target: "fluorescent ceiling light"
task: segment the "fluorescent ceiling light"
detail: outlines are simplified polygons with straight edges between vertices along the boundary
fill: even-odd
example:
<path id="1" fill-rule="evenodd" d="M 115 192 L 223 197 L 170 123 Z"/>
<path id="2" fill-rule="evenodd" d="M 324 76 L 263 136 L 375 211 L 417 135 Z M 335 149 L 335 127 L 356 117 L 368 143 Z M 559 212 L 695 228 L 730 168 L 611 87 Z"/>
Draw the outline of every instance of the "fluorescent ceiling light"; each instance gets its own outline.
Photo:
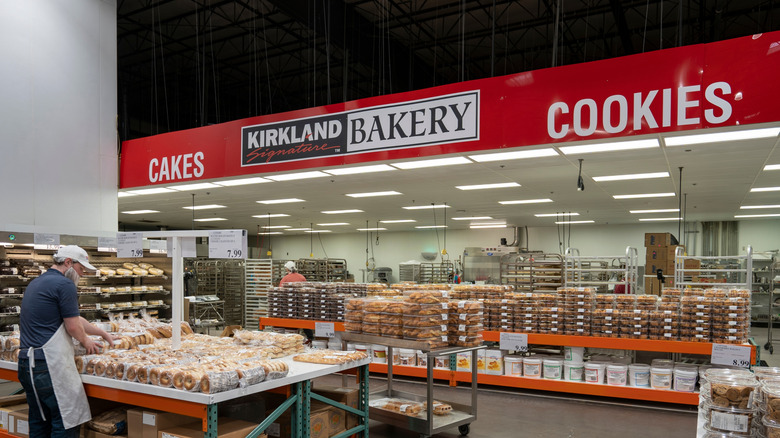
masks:
<path id="1" fill-rule="evenodd" d="M 285 230 L 287 231 L 309 231 L 312 229 L 307 227 L 305 228 L 291 228 Z"/>
<path id="2" fill-rule="evenodd" d="M 453 220 L 457 220 L 455 221 L 466 220 L 488 220 L 493 219 L 492 217 L 488 216 L 477 216 L 475 217 L 454 217 L 450 219 Z"/>
<path id="3" fill-rule="evenodd" d="M 593 223 L 596 221 L 590 220 L 584 220 L 582 221 L 556 221 L 555 224 L 586 224 Z"/>
<path id="4" fill-rule="evenodd" d="M 751 192 L 763 192 L 780 191 L 780 187 L 761 187 L 759 188 L 753 188 L 752 187 Z"/>
<path id="5" fill-rule="evenodd" d="M 181 207 L 184 209 L 195 210 L 216 209 L 221 208 L 225 208 L 227 207 L 223 205 L 213 204 L 209 204 L 209 205 L 187 206 Z"/>
<path id="6" fill-rule="evenodd" d="M 469 225 L 471 226 L 483 226 L 506 225 L 506 221 L 495 221 L 493 222 L 474 222 Z"/>
<path id="7" fill-rule="evenodd" d="M 321 211 L 321 213 L 326 214 L 337 214 L 358 213 L 362 213 L 363 211 L 364 210 L 354 209 L 348 209 L 344 210 L 339 210 L 325 211 Z"/>
<path id="8" fill-rule="evenodd" d="M 179 191 L 185 191 L 200 190 L 220 187 L 214 184 L 206 182 L 207 183 L 197 183 L 189 184 L 174 186 L 168 186 L 167 188 L 172 190 Z"/>
<path id="9" fill-rule="evenodd" d="M 763 170 L 765 171 L 776 170 L 780 170 L 780 164 L 773 164 L 771 165 L 766 165 Z"/>
<path id="10" fill-rule="evenodd" d="M 216 217 L 214 218 L 204 218 L 194 219 L 194 221 L 201 222 L 221 221 L 224 221 L 228 219 L 224 218 Z"/>
<path id="11" fill-rule="evenodd" d="M 402 195 L 402 193 L 395 191 L 381 191 L 377 192 L 369 192 L 359 193 L 345 194 L 347 196 L 355 198 L 370 197 L 389 196 L 398 195 Z"/>
<path id="12" fill-rule="evenodd" d="M 251 217 L 256 218 L 271 218 L 286 217 L 290 216 L 287 214 L 266 214 L 262 215 L 254 215 Z"/>
<path id="13" fill-rule="evenodd" d="M 637 194 L 615 195 L 612 197 L 615 199 L 627 199 L 644 198 L 667 197 L 674 197 L 676 193 L 648 193 L 644 194 Z"/>
<path id="14" fill-rule="evenodd" d="M 388 230 L 385 228 L 381 228 L 381 227 L 379 228 L 358 228 L 357 231 L 384 231 Z"/>
<path id="15" fill-rule="evenodd" d="M 486 162 L 533 158 L 542 157 L 555 156 L 559 155 L 555 150 L 551 148 L 545 149 L 530 150 L 505 152 L 476 155 L 472 155 L 468 157 L 477 162 Z"/>
<path id="16" fill-rule="evenodd" d="M 427 160 L 395 163 L 392 163 L 391 166 L 401 169 L 406 169 L 404 170 L 452 165 L 463 164 L 469 164 L 473 162 L 465 157 L 451 157 L 445 158 Z"/>
<path id="17" fill-rule="evenodd" d="M 657 213 L 659 213 L 678 212 L 680 210 L 676 208 L 671 208 L 669 209 L 660 209 L 638 210 L 630 210 L 630 213 L 635 214 Z"/>
<path id="18" fill-rule="evenodd" d="M 749 205 L 745 206 L 741 206 L 740 209 L 763 209 L 780 208 L 780 205 Z"/>
<path id="19" fill-rule="evenodd" d="M 667 218 L 642 218 L 638 220 L 640 221 L 678 221 L 682 220 L 682 218 L 676 217 L 671 217 Z"/>
<path id="20" fill-rule="evenodd" d="M 408 219 L 403 219 L 401 220 L 381 220 L 380 223 L 390 224 L 397 223 L 412 223 L 416 222 L 416 220 Z"/>
<path id="21" fill-rule="evenodd" d="M 271 226 L 264 226 L 261 228 L 268 229 L 285 229 L 290 228 L 290 226 L 284 225 L 275 225 Z"/>
<path id="22" fill-rule="evenodd" d="M 256 201 L 257 203 L 266 204 L 277 204 L 288 203 L 305 202 L 305 200 L 297 198 L 284 198 L 282 199 L 278 199 L 264 200 Z"/>
<path id="23" fill-rule="evenodd" d="M 450 206 L 445 204 L 437 204 L 433 205 L 429 205 L 413 206 L 408 206 L 403 207 L 401 208 L 409 210 L 430 209 L 450 208 Z"/>
<path id="24" fill-rule="evenodd" d="M 780 213 L 778 214 L 765 214 L 745 215 L 736 215 L 733 217 L 738 218 L 750 218 L 771 217 L 780 217 Z"/>
<path id="25" fill-rule="evenodd" d="M 533 216 L 538 217 L 548 217 L 569 216 L 579 216 L 579 213 L 575 212 L 569 212 L 567 213 L 556 213 L 540 214 L 536 214 Z"/>
<path id="26" fill-rule="evenodd" d="M 398 169 L 391 166 L 384 164 L 378 165 L 373 165 L 357 167 L 333 169 L 323 171 L 329 174 L 337 176 L 367 173 L 371 173 L 387 171 L 393 171 Z"/>
<path id="27" fill-rule="evenodd" d="M 267 183 L 272 181 L 267 179 L 259 177 L 253 177 L 249 178 L 246 178 L 214 182 L 214 184 L 221 186 L 228 186 L 226 187 L 263 183 Z"/>
<path id="28" fill-rule="evenodd" d="M 266 178 L 275 181 L 288 181 L 306 179 L 325 177 L 330 176 L 324 172 L 316 171 L 307 171 L 309 172 L 304 172 L 285 174 L 280 175 L 266 176 Z"/>
<path id="29" fill-rule="evenodd" d="M 618 151 L 661 147 L 657 139 L 646 139 L 644 140 L 636 140 L 608 143 L 602 143 L 574 146 L 559 147 L 559 150 L 566 155 L 605 152 Z"/>
<path id="30" fill-rule="evenodd" d="M 443 228 L 447 228 L 447 226 L 445 225 L 429 225 L 427 226 L 415 226 L 415 228 L 420 229 L 426 229 Z"/>
<path id="31" fill-rule="evenodd" d="M 341 226 L 350 225 L 349 223 L 343 222 L 340 222 L 336 223 L 322 223 L 316 224 L 319 226 Z"/>
<path id="32" fill-rule="evenodd" d="M 478 229 L 497 228 L 505 228 L 508 226 L 505 224 L 496 224 L 492 225 L 470 225 L 470 229 Z"/>
<path id="33" fill-rule="evenodd" d="M 513 182 L 504 183 L 482 184 L 474 185 L 456 186 L 457 189 L 464 190 L 475 190 L 488 189 L 501 188 L 516 187 L 520 187 L 521 185 L 517 183 Z"/>
<path id="34" fill-rule="evenodd" d="M 137 196 L 137 194 L 128 192 L 118 192 L 117 194 L 118 198 L 126 197 Z"/>
<path id="35" fill-rule="evenodd" d="M 656 172 L 652 173 L 632 174 L 619 175 L 603 176 L 596 176 L 591 178 L 597 182 L 615 181 L 628 180 L 651 179 L 656 178 L 662 178 L 669 177 L 669 172 Z"/>
<path id="36" fill-rule="evenodd" d="M 304 232 L 311 233 L 329 233 L 332 231 L 328 230 L 309 230 Z"/>
<path id="37" fill-rule="evenodd" d="M 282 235 L 283 233 L 284 232 L 275 231 L 273 232 L 261 232 L 256 234 L 263 235 Z"/>
<path id="38" fill-rule="evenodd" d="M 775 127 L 773 128 L 767 128 L 737 131 L 714 133 L 667 137 L 664 139 L 666 146 L 681 146 L 708 143 L 712 143 L 728 141 L 733 141 L 777 137 L 780 132 L 780 128 Z"/>
<path id="39" fill-rule="evenodd" d="M 533 199 L 521 200 L 503 201 L 499 201 L 499 204 L 505 205 L 522 204 L 545 203 L 552 202 L 554 201 L 548 198 L 543 198 L 545 199 Z"/>
<path id="40" fill-rule="evenodd" d="M 171 190 L 166 188 L 160 187 L 155 188 L 134 190 L 128 192 L 137 195 L 148 195 L 155 194 L 172 193 L 176 190 Z"/>
<path id="41" fill-rule="evenodd" d="M 129 214 L 133 215 L 138 214 L 144 214 L 159 213 L 159 211 L 155 210 L 134 210 L 132 211 L 124 211 L 121 213 L 125 214 Z"/>

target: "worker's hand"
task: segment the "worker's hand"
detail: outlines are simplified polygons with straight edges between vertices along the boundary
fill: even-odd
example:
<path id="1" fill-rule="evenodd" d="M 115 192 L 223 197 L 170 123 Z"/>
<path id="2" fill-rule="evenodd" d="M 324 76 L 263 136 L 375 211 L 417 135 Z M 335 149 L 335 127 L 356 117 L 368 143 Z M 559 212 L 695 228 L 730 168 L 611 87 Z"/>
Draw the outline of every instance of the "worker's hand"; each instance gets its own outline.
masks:
<path id="1" fill-rule="evenodd" d="M 114 341 L 117 341 L 121 339 L 121 337 L 112 335 L 107 333 L 101 336 L 106 340 L 110 348 L 114 346 Z"/>
<path id="2" fill-rule="evenodd" d="M 88 355 L 89 354 L 97 354 L 102 353 L 102 346 L 93 341 L 89 338 L 86 338 L 82 345 L 85 349 Z"/>

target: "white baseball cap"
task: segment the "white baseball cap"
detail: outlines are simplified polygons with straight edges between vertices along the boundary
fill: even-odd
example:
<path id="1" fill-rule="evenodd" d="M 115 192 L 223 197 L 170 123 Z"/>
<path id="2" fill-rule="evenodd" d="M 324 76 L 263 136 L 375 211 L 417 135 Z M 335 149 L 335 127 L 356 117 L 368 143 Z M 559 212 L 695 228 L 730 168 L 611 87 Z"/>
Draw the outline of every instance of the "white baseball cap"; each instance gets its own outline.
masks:
<path id="1" fill-rule="evenodd" d="M 294 261 L 289 261 L 284 264 L 285 268 L 291 270 L 291 271 L 295 270 L 296 266 Z"/>
<path id="2" fill-rule="evenodd" d="M 69 258 L 85 267 L 85 268 L 89 270 L 94 271 L 97 269 L 89 263 L 89 257 L 86 251 L 80 247 L 75 245 L 68 245 L 60 248 L 54 255 L 55 258 Z"/>

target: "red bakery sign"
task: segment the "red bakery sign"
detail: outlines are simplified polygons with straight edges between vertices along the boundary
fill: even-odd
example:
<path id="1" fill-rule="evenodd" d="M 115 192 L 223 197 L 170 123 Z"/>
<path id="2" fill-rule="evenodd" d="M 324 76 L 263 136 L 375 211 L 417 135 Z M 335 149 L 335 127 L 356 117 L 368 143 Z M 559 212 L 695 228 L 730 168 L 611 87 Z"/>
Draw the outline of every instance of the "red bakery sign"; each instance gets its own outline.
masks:
<path id="1" fill-rule="evenodd" d="M 389 160 L 616 137 L 780 121 L 780 108 L 775 101 L 780 94 L 776 73 L 780 68 L 780 31 L 737 39 L 503 76 L 241 120 L 128 141 L 123 144 L 120 173 L 121 188 Z"/>

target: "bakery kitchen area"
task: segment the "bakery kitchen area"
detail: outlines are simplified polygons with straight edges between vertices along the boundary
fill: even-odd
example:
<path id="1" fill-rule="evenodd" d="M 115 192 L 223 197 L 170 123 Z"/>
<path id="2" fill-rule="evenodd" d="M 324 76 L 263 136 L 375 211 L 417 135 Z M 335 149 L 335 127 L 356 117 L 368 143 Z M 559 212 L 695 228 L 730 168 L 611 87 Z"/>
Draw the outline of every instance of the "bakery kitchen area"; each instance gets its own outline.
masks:
<path id="1" fill-rule="evenodd" d="M 98 354 L 73 339 L 73 367 L 83 385 L 93 417 L 79 428 L 83 437 L 515 437 L 780 437 L 780 358 L 773 355 L 780 299 L 780 138 L 780 82 L 780 7 L 764 0 L 717 6 L 655 0 L 636 5 L 623 2 L 434 1 L 218 2 L 147 0 L 42 0 L 0 5 L 0 53 L 12 68 L 0 69 L 2 83 L 0 148 L 0 437 L 37 437 L 29 414 L 39 408 L 18 383 L 28 346 L 20 331 L 26 289 L 49 270 L 58 251 L 78 244 L 96 269 L 75 280 L 79 314 L 116 340 L 90 335 Z"/>

